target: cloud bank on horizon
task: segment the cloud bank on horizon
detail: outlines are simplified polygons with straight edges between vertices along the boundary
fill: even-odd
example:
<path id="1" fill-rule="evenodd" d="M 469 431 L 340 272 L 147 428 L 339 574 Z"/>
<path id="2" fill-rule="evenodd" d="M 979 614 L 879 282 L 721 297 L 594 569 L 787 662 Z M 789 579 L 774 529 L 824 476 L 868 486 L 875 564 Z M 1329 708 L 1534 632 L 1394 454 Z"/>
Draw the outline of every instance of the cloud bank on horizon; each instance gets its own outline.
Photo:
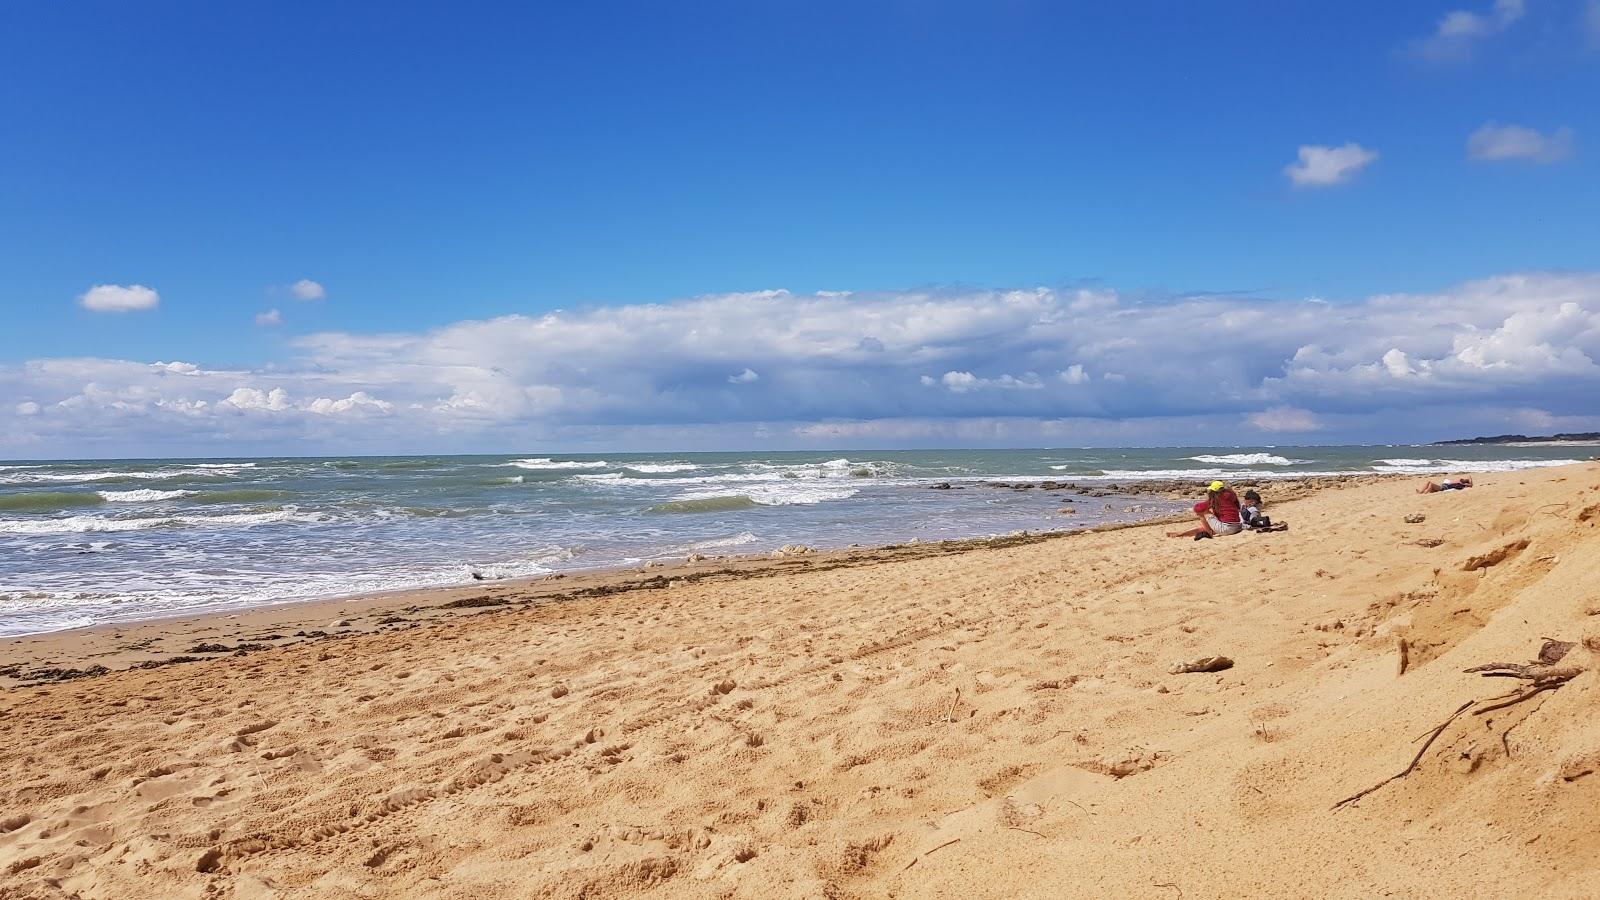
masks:
<path id="1" fill-rule="evenodd" d="M 1595 428 L 1592 399 L 1600 384 L 1600 274 L 1532 273 L 1479 280 L 1431 294 L 1386 294 L 1351 303 L 1227 296 L 1129 297 L 1110 290 L 915 291 L 880 293 L 766 291 L 468 321 L 418 333 L 318 333 L 294 340 L 295 358 L 267 366 L 234 368 L 183 362 L 51 357 L 0 367 L 0 451 L 10 457 L 142 454 L 472 451 L 539 445 L 605 449 L 930 445 L 1325 442 L 1455 436 L 1480 429 L 1527 430 Z"/>

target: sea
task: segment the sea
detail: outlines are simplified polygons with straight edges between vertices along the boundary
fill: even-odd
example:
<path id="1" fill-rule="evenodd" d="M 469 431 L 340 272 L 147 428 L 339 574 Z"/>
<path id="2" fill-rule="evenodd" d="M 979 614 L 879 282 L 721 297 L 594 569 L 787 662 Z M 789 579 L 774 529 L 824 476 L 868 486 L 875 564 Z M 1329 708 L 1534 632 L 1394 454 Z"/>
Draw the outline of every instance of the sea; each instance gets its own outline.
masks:
<path id="1" fill-rule="evenodd" d="M 1590 458 L 1593 447 L 1468 445 L 1218 448 L 975 450 L 858 452 L 538 454 L 453 456 L 15 461 L 0 463 L 0 637 L 206 612 L 646 563 L 653 560 L 766 552 L 788 544 L 833 548 L 1072 529 L 1174 512 L 1182 503 L 1081 493 L 1137 479 L 1191 479 L 1199 486 L 1211 480 L 1361 473 L 1431 474 L 1498 471 L 1564 464 Z M 1077 490 L 1012 490 L 983 482 L 1072 482 Z"/>

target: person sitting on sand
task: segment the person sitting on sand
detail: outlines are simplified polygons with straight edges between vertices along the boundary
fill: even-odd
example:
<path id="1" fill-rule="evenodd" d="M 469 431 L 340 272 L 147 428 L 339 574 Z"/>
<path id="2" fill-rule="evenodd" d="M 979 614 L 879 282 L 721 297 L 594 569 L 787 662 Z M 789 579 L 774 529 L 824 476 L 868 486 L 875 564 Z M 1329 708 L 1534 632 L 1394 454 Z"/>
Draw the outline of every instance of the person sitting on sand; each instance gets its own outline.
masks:
<path id="1" fill-rule="evenodd" d="M 1207 499 L 1194 505 L 1193 510 L 1200 523 L 1200 527 L 1178 532 L 1167 532 L 1168 537 L 1191 537 L 1196 541 L 1221 535 L 1234 534 L 1243 530 L 1239 497 L 1221 481 L 1214 481 L 1208 486 Z"/>
<path id="2" fill-rule="evenodd" d="M 1246 528 L 1258 532 L 1287 530 L 1287 525 L 1283 523 L 1274 524 L 1270 517 L 1262 513 L 1263 502 L 1259 493 L 1253 489 L 1247 491 L 1244 495 L 1244 504 L 1241 510 L 1241 519 Z"/>
<path id="3" fill-rule="evenodd" d="M 1473 486 L 1472 479 L 1464 476 L 1455 480 L 1447 480 L 1437 484 L 1429 480 L 1416 491 L 1420 494 L 1465 489 Z"/>

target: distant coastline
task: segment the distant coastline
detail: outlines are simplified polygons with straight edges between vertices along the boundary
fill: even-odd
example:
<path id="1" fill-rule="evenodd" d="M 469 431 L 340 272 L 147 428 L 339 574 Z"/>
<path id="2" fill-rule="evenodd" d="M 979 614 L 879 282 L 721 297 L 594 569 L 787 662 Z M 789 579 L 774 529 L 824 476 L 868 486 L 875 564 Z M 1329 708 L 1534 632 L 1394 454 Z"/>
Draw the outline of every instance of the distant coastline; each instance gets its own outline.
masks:
<path id="1" fill-rule="evenodd" d="M 1563 433 L 1546 436 L 1530 436 L 1518 434 L 1508 434 L 1492 436 L 1485 436 L 1436 442 L 1430 446 L 1471 445 L 1497 445 L 1520 446 L 1531 445 L 1570 446 L 1600 446 L 1600 432 L 1585 432 L 1583 433 Z"/>

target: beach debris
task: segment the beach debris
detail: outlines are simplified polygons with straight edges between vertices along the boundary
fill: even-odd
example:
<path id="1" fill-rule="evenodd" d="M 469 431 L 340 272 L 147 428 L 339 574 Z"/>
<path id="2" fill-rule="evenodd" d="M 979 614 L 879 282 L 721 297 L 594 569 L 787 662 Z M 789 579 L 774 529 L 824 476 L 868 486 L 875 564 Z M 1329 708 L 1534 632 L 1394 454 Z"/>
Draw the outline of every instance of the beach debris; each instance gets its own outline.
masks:
<path id="1" fill-rule="evenodd" d="M 332 628 L 343 628 L 350 627 L 351 623 L 350 620 L 338 619 L 331 622 L 327 627 Z"/>
<path id="2" fill-rule="evenodd" d="M 1071 506 L 1066 506 L 1059 509 L 1059 513 L 1068 515 L 1072 515 L 1076 514 L 1076 509 Z"/>
<path id="3" fill-rule="evenodd" d="M 1410 644 L 1405 638 L 1398 639 L 1398 668 L 1397 675 L 1404 675 L 1408 669 Z"/>
<path id="4" fill-rule="evenodd" d="M 1408 524 L 1419 524 L 1426 521 L 1426 515 L 1419 513 L 1405 514 L 1403 521 Z"/>
<path id="5" fill-rule="evenodd" d="M 1414 545 L 1426 548 L 1434 548 L 1442 545 L 1445 541 L 1441 538 L 1424 538 L 1409 542 Z"/>
<path id="6" fill-rule="evenodd" d="M 1575 664 L 1561 664 L 1576 642 L 1544 638 L 1536 660 L 1530 663 L 1492 663 L 1466 668 L 1464 672 L 1477 673 L 1486 677 L 1511 677 L 1531 683 L 1508 694 L 1490 698 L 1468 700 L 1455 709 L 1446 719 L 1428 733 L 1424 742 L 1407 766 L 1400 772 L 1338 802 L 1331 808 L 1335 811 L 1353 803 L 1390 783 L 1404 778 L 1414 771 L 1429 748 L 1452 723 L 1471 708 L 1473 716 L 1480 716 L 1521 703 L 1539 694 L 1559 688 L 1586 670 L 1583 666 Z M 1513 723 L 1501 736 L 1503 744 L 1507 733 L 1518 723 Z"/>
<path id="7" fill-rule="evenodd" d="M 940 844 L 929 850 L 924 852 L 921 856 L 913 858 L 902 871 L 903 872 L 908 870 L 916 864 L 920 858 L 930 855 L 939 850 L 960 842 L 961 838 L 958 837 Z"/>
<path id="8" fill-rule="evenodd" d="M 1462 571 L 1474 571 L 1494 566 L 1527 548 L 1530 542 L 1524 538 L 1507 544 L 1485 554 L 1469 558 L 1462 566 Z"/>
<path id="9" fill-rule="evenodd" d="M 1077 767 L 1119 779 L 1152 769 L 1166 759 L 1166 753 L 1159 751 L 1150 751 L 1143 748 L 1135 748 L 1116 755 L 1112 755 L 1085 763 L 1079 763 Z"/>
<path id="10" fill-rule="evenodd" d="M 811 554 L 816 551 L 806 545 L 796 544 L 783 545 L 771 555 L 775 558 L 781 558 L 801 556 Z"/>
<path id="11" fill-rule="evenodd" d="M 1175 662 L 1169 669 L 1170 674 L 1199 673 L 1206 673 L 1222 671 L 1234 667 L 1234 660 L 1225 656 L 1205 656 L 1186 661 Z"/>
<path id="12" fill-rule="evenodd" d="M 704 554 L 698 553 L 691 553 L 686 558 L 686 562 L 691 564 L 704 561 L 708 558 Z"/>
<path id="13" fill-rule="evenodd" d="M 482 595 L 474 597 L 464 598 L 439 605 L 438 609 L 454 609 L 499 606 L 510 604 L 509 598 Z"/>

